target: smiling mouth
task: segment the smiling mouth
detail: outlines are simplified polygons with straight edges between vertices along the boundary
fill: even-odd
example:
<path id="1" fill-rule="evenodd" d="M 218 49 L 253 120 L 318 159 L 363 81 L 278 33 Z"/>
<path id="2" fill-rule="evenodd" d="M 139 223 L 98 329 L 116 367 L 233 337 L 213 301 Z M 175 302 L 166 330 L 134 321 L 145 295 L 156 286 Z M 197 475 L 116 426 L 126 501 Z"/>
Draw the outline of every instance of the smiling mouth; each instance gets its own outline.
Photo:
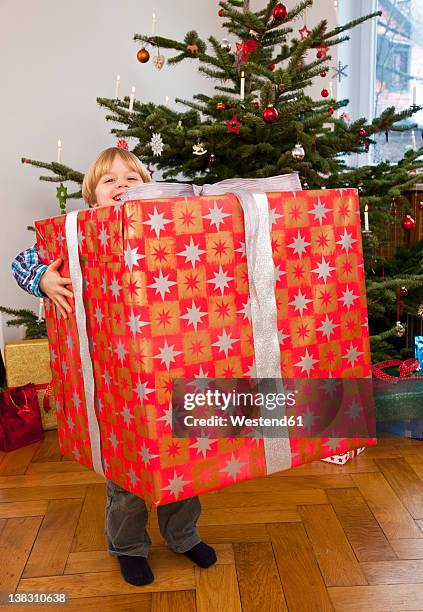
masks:
<path id="1" fill-rule="evenodd" d="M 117 202 L 120 201 L 122 194 L 123 193 L 119 194 L 113 197 L 112 199 Z"/>

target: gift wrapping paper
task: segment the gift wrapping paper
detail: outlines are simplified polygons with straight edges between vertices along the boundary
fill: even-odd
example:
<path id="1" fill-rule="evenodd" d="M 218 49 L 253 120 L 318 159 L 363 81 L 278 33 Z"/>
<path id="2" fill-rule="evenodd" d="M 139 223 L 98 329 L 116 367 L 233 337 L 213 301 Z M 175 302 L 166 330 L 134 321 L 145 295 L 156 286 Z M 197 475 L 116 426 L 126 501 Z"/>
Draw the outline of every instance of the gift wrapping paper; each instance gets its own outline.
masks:
<path id="1" fill-rule="evenodd" d="M 251 247 L 244 225 L 251 225 L 238 195 L 230 194 L 156 198 L 103 208 L 92 209 L 35 222 L 41 261 L 48 263 L 61 256 L 64 260 L 63 275 L 69 276 L 69 252 L 74 250 L 71 261 L 79 260 L 81 271 L 79 303 L 85 322 L 78 327 L 75 315 L 65 321 L 47 300 L 46 313 L 61 450 L 130 491 L 159 506 L 287 468 L 376 443 L 373 438 L 297 438 L 288 440 L 173 438 L 171 427 L 171 394 L 173 378 L 227 378 L 256 376 L 255 350 L 261 345 L 253 333 L 249 270 L 246 257 L 255 249 L 263 254 L 260 242 Z M 271 253 L 263 268 L 272 270 L 272 297 L 275 307 L 275 332 L 269 342 L 277 346 L 280 376 L 292 378 L 370 378 L 371 371 L 358 196 L 354 189 L 259 194 L 265 208 Z M 253 290 L 262 291 L 260 273 L 256 269 Z M 95 438 L 101 451 L 92 452 Z M 275 465 L 269 470 L 269 456 Z"/>

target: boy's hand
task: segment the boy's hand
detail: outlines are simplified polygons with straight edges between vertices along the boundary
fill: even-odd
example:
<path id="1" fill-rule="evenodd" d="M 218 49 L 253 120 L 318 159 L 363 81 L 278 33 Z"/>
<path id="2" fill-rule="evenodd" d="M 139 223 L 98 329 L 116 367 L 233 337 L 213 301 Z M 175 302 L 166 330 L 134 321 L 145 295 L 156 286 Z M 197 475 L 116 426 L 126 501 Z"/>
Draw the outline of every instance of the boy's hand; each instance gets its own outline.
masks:
<path id="1" fill-rule="evenodd" d="M 72 308 L 67 298 L 73 299 L 73 293 L 65 287 L 71 284 L 71 279 L 62 277 L 58 271 L 63 262 L 61 258 L 59 258 L 50 265 L 42 276 L 39 285 L 42 292 L 46 294 L 49 298 L 57 307 L 59 311 L 64 318 L 68 318 L 68 313 L 72 313 Z"/>

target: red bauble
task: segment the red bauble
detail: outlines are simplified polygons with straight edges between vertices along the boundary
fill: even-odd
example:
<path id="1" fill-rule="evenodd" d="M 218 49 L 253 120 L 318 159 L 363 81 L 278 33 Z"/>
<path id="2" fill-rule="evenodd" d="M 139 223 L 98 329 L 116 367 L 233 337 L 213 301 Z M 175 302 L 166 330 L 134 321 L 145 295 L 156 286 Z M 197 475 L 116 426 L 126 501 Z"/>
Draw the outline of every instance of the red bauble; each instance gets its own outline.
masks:
<path id="1" fill-rule="evenodd" d="M 406 216 L 403 220 L 401 225 L 404 230 L 409 231 L 410 231 L 415 228 L 416 222 L 414 218 L 410 215 L 406 215 Z"/>
<path id="2" fill-rule="evenodd" d="M 281 3 L 277 3 L 274 8 L 272 14 L 274 19 L 278 21 L 281 21 L 287 19 L 288 15 L 288 10 L 286 6 L 285 5 Z"/>
<path id="3" fill-rule="evenodd" d="M 224 16 L 224 12 L 223 8 L 220 8 L 218 12 L 219 17 L 223 17 Z"/>
<path id="4" fill-rule="evenodd" d="M 423 211 L 423 201 L 419 201 L 418 206 L 419 210 Z"/>
<path id="5" fill-rule="evenodd" d="M 324 56 L 323 52 L 319 51 L 318 51 L 316 55 L 317 59 L 320 59 L 324 57 Z"/>
<path id="6" fill-rule="evenodd" d="M 330 115 L 334 114 L 335 110 L 333 107 L 329 107 L 328 111 Z"/>
<path id="7" fill-rule="evenodd" d="M 137 53 L 137 58 L 139 62 L 144 63 L 148 62 L 150 58 L 150 55 L 146 48 L 141 48 Z"/>
<path id="8" fill-rule="evenodd" d="M 128 142 L 124 139 L 119 139 L 117 142 L 116 147 L 119 148 L 126 150 L 128 150 Z"/>
<path id="9" fill-rule="evenodd" d="M 269 124 L 271 124 L 277 121 L 279 114 L 276 108 L 272 105 L 268 105 L 263 111 L 262 116 L 265 122 Z"/>
<path id="10" fill-rule="evenodd" d="M 324 78 L 327 76 L 327 71 L 322 71 L 320 74 L 321 77 Z"/>
<path id="11" fill-rule="evenodd" d="M 322 88 L 321 95 L 323 98 L 327 98 L 329 96 L 329 92 L 325 87 L 323 90 Z"/>
<path id="12" fill-rule="evenodd" d="M 269 70 L 274 71 L 276 67 L 276 64 L 274 63 L 269 63 L 271 64 L 267 64 L 269 65 L 267 66 Z"/>
<path id="13" fill-rule="evenodd" d="M 403 286 L 402 286 L 399 291 L 400 296 L 402 297 L 406 297 L 408 295 L 408 291 L 407 287 Z"/>
<path id="14" fill-rule="evenodd" d="M 362 127 L 359 131 L 359 135 L 361 138 L 365 138 L 367 135 L 367 131 L 363 128 Z"/>
<path id="15" fill-rule="evenodd" d="M 259 102 L 256 101 L 252 103 L 253 108 L 257 110 L 261 107 L 260 106 Z"/>

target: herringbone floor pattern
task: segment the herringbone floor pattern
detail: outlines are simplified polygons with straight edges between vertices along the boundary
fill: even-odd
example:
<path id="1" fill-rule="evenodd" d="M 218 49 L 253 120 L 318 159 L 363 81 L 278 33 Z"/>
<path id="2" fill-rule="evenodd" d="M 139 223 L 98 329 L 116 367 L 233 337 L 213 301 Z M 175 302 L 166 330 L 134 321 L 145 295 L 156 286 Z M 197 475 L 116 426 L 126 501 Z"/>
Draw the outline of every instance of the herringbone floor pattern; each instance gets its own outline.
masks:
<path id="1" fill-rule="evenodd" d="M 0 609 L 65 611 L 216 612 L 336 612 L 423 611 L 423 442 L 397 439 L 383 440 L 343 467 L 317 462 L 263 479 L 239 484 L 202 497 L 203 511 L 198 524 L 203 540 L 217 547 L 218 563 L 207 570 L 200 570 L 187 559 L 168 550 L 158 532 L 155 510 L 151 511 L 149 532 L 154 542 L 149 561 L 157 578 L 152 585 L 140 588 L 129 586 L 120 577 L 116 560 L 107 555 L 103 536 L 105 487 L 101 478 L 73 462 L 60 457 L 56 432 L 48 432 L 44 441 L 0 456 L 0 591 L 66 592 L 71 600 L 66 606 L 12 605 Z"/>

